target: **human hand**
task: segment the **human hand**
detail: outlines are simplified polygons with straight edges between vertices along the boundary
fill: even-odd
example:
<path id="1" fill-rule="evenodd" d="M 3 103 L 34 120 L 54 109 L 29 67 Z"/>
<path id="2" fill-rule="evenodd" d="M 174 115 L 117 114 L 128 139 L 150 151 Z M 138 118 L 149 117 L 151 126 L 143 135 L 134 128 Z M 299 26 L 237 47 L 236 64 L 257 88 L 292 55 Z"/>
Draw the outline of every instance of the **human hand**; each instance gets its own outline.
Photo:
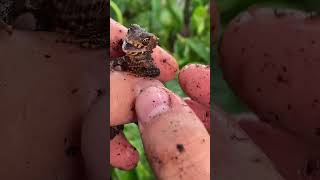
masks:
<path id="1" fill-rule="evenodd" d="M 185 113 L 187 118 L 186 119 L 198 121 L 193 129 L 194 133 L 198 133 L 206 137 L 200 141 L 210 137 L 207 132 L 203 131 L 203 126 L 200 122 L 198 116 L 203 121 L 209 132 L 210 130 L 210 71 L 208 66 L 198 65 L 191 65 L 185 67 L 181 72 L 179 76 L 180 83 L 185 91 L 191 98 L 185 99 L 185 104 L 183 101 L 183 105 L 187 104 L 193 109 L 196 114 L 193 113 L 189 107 L 185 107 L 181 114 Z M 173 78 L 175 76 L 172 76 L 176 70 L 172 71 L 172 66 L 168 66 L 167 63 L 172 64 L 170 56 L 165 55 L 168 57 L 162 58 L 159 55 L 159 58 L 155 57 L 155 62 L 161 70 L 160 80 L 169 80 L 169 78 Z M 130 87 L 135 89 L 132 93 L 133 97 L 143 89 L 152 86 L 156 86 L 160 87 L 163 86 L 156 81 L 152 81 L 138 80 L 141 82 L 132 81 L 133 84 L 123 83 Z M 202 161 L 197 158 L 191 158 L 182 157 L 191 164 L 193 164 L 195 160 L 199 161 L 199 167 L 200 171 L 203 171 L 203 177 L 210 177 L 210 165 L 209 161 L 202 160 Z M 183 121 L 181 126 L 180 132 L 185 132 L 188 127 L 192 126 L 193 122 Z M 154 168 L 156 174 L 160 177 L 166 177 L 167 170 L 160 168 L 161 169 Z M 120 54 L 114 46 L 111 46 L 110 52 L 112 57 L 118 56 Z M 205 153 L 201 153 L 205 159 L 209 160 L 210 154 L 210 149 L 208 146 L 204 152 Z M 159 141 L 164 140 L 163 137 L 164 137 L 160 131 L 156 130 L 152 132 L 156 137 L 160 135 Z M 124 123 L 123 120 L 128 120 L 133 116 L 123 116 L 118 118 L 117 122 Z M 189 138 L 184 136 L 186 134 L 179 134 L 175 134 L 177 139 L 184 139 L 187 143 Z M 175 116 L 172 116 L 173 120 L 179 121 L 182 116 L 175 114 Z M 146 154 L 152 154 L 153 157 L 158 155 L 156 153 L 150 152 L 146 147 Z M 190 149 L 195 148 L 194 152 L 188 152 L 191 154 L 195 153 L 201 149 L 192 146 Z M 114 72 L 110 76 L 116 76 L 124 73 Z M 119 42 L 120 38 L 116 38 L 111 40 L 111 42 Z M 203 146 L 210 145 L 210 139 L 207 139 L 206 144 L 205 142 Z M 145 146 L 149 145 L 148 139 L 143 140 Z M 120 32 L 124 32 L 124 30 L 110 28 L 113 30 Z M 196 175 L 191 173 L 192 174 L 185 175 L 186 178 L 191 177 Z M 156 48 L 154 54 L 157 55 L 159 51 Z M 166 73 L 162 75 L 162 69 L 164 69 Z M 114 114 L 117 119 L 116 113 L 111 112 L 111 116 Z M 132 109 L 132 105 L 125 109 Z M 200 136 L 193 140 L 200 140 Z M 177 163 L 174 167 L 181 167 Z M 116 22 L 111 20 L 111 25 Z M 142 127 L 140 126 L 141 133 L 143 133 Z M 146 101 L 142 100 L 143 104 L 148 102 Z M 143 112 L 147 108 L 141 108 Z M 153 160 L 149 158 L 149 159 L 153 165 Z M 182 103 L 181 99 L 176 96 L 173 96 L 178 98 Z M 111 89 L 116 86 L 111 85 Z M 148 113 L 144 112 L 142 114 L 146 115 Z M 174 146 L 174 141 L 170 144 Z M 118 111 L 119 107 L 114 109 Z M 137 110 L 140 107 L 136 107 L 136 112 Z M 168 79 L 168 71 L 170 75 Z M 117 80 L 121 81 L 121 77 Z M 159 64 L 159 59 L 162 59 Z M 118 81 L 110 81 L 113 82 L 120 82 Z M 115 33 L 111 32 L 111 34 L 117 34 Z M 180 103 L 177 107 L 181 106 Z M 126 161 L 123 158 L 122 161 Z M 114 26 L 117 27 L 122 27 L 120 26 Z M 112 125 L 115 123 L 111 122 Z M 195 80 L 197 82 L 195 85 Z M 131 102 L 133 100 L 128 100 Z M 111 118 L 112 122 L 113 118 Z M 137 79 L 136 77 L 133 78 Z"/>
<path id="2" fill-rule="evenodd" d="M 158 179 L 210 179 L 210 137 L 203 124 L 189 106 L 179 97 L 170 91 L 162 87 L 149 87 L 144 89 L 138 96 L 135 104 L 135 108 L 137 113 L 140 131 L 146 155 Z"/>
<path id="3" fill-rule="evenodd" d="M 159 179 L 193 179 L 197 177 L 201 179 L 210 179 L 210 137 L 208 131 L 210 132 L 210 71 L 209 67 L 204 65 L 193 64 L 184 67 L 179 74 L 179 83 L 186 94 L 190 97 L 183 100 L 165 88 L 159 87 L 149 87 L 144 89 L 137 98 L 135 106 L 139 122 L 139 125 L 146 154 L 150 163 Z M 206 131 L 202 123 L 204 124 L 207 129 Z M 197 170 L 193 169 L 197 166 Z M 191 132 L 194 135 L 190 136 Z"/>
<path id="4" fill-rule="evenodd" d="M 136 77 L 124 72 L 113 71 L 110 75 L 110 125 L 114 126 L 132 122 L 135 116 L 134 105 L 134 101 L 141 90 L 151 86 L 156 87 L 163 87 L 162 83 L 159 81 L 166 81 L 174 78 L 177 71 L 178 67 L 173 57 L 159 47 L 154 50 L 153 56 L 155 63 L 160 69 L 161 73 L 157 80 L 153 80 L 146 78 L 142 78 Z M 119 134 L 110 141 L 110 162 L 112 166 L 121 168 L 122 169 L 130 169 L 136 166 L 138 159 L 138 154 L 134 148 L 129 144 L 122 133 Z M 187 118 L 192 120 L 186 122 L 182 127 L 190 127 L 195 118 L 199 122 L 195 124 L 195 132 L 197 132 L 204 136 L 203 141 L 205 141 L 202 146 L 208 146 L 205 153 L 202 153 L 205 158 L 207 164 L 202 164 L 200 168 L 204 171 L 204 176 L 209 176 L 209 159 L 210 155 L 209 140 L 209 136 L 204 127 L 189 107 L 185 107 L 181 112 L 186 112 L 186 108 L 188 111 Z M 126 28 L 112 20 L 110 20 L 111 30 L 111 44 L 110 55 L 113 57 L 121 56 L 121 51 L 117 47 L 121 38 L 125 36 Z M 98 126 L 99 123 L 102 128 L 103 126 L 103 118 L 97 119 L 97 113 L 94 114 L 88 122 L 84 129 L 84 137 L 86 137 L 85 144 L 91 143 L 92 145 L 87 145 L 84 147 L 91 147 L 92 150 L 95 145 L 97 147 L 99 143 L 92 144 L 99 141 L 101 145 L 102 139 L 98 140 L 95 135 L 89 137 L 88 134 L 97 134 L 95 130 Z M 93 172 L 90 174 L 99 174 L 103 173 L 103 168 L 98 168 L 99 160 L 98 156 L 94 153 L 84 153 L 90 156 L 92 155 L 98 158 L 84 158 L 87 159 L 96 159 L 96 164 L 94 161 L 92 167 L 98 167 L 96 168 L 91 168 Z M 159 172 L 156 168 L 156 173 L 163 174 L 163 171 Z M 98 108 L 102 106 L 103 102 L 96 106 Z M 186 128 L 182 128 L 181 132 L 185 132 Z M 186 142 L 191 138 L 184 138 Z M 155 130 L 155 134 L 161 135 Z M 103 112 L 103 107 L 100 113 L 101 115 Z M 189 162 L 193 164 L 192 158 Z M 182 106 L 186 106 L 185 102 Z M 146 140 L 146 144 L 148 144 L 148 140 Z M 181 136 L 176 136 L 181 138 Z M 193 151 L 193 153 L 198 151 Z"/>
<path id="5" fill-rule="evenodd" d="M 138 77 L 122 72 L 111 72 L 110 77 L 110 126 L 114 126 L 132 122 L 135 115 L 133 107 L 134 107 L 134 102 L 137 92 L 141 89 L 148 86 L 162 86 L 160 80 L 164 82 L 173 79 L 178 70 L 178 66 L 174 58 L 160 47 L 156 47 L 152 55 L 156 65 L 158 66 L 161 72 L 158 80 L 154 80 L 147 78 Z M 129 144 L 122 133 L 118 134 L 110 142 L 110 162 L 112 166 L 124 169 L 133 169 L 138 161 L 138 154 L 134 148 Z M 117 57 L 123 55 L 121 49 L 121 40 L 126 35 L 127 29 L 123 26 L 111 19 L 110 20 L 110 57 Z"/>

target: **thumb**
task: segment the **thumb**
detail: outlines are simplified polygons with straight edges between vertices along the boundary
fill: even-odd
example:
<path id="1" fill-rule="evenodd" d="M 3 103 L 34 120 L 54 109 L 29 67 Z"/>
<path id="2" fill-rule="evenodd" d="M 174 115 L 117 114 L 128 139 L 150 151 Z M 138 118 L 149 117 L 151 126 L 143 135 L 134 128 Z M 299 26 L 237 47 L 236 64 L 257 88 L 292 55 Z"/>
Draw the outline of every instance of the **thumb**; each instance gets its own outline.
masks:
<path id="1" fill-rule="evenodd" d="M 210 179 L 210 137 L 204 126 L 191 109 L 186 104 L 186 103 L 177 96 L 165 88 L 159 87 L 150 87 L 143 90 L 138 96 L 136 102 L 136 109 L 142 138 L 145 150 L 149 161 L 159 179 Z"/>

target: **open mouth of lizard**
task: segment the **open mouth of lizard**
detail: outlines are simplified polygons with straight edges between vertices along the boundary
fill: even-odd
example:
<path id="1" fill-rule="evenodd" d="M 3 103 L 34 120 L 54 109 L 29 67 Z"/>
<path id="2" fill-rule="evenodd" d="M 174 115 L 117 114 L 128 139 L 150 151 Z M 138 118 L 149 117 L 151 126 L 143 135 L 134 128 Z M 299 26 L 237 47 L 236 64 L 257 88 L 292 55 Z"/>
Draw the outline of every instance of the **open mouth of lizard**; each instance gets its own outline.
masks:
<path id="1" fill-rule="evenodd" d="M 144 45 L 139 43 L 136 43 L 126 40 L 123 42 L 122 49 L 126 54 L 131 55 L 136 55 L 143 54 L 148 51 L 147 46 Z"/>

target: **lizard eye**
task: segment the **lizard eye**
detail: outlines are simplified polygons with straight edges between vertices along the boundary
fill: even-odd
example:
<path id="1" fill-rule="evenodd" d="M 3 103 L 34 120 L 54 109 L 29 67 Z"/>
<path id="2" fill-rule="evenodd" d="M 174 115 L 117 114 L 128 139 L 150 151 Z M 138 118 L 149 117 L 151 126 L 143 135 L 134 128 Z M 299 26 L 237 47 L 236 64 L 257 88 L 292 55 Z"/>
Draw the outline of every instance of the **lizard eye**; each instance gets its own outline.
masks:
<path id="1" fill-rule="evenodd" d="M 145 45 L 147 45 L 150 39 L 148 38 L 146 38 L 142 40 L 142 43 Z"/>

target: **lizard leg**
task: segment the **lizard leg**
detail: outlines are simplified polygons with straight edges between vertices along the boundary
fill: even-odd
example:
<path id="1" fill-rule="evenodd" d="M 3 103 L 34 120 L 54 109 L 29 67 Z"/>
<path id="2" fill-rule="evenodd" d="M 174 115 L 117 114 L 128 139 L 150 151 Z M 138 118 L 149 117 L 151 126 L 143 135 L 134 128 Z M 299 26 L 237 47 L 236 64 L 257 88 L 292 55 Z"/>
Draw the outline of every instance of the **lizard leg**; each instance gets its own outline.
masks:
<path id="1" fill-rule="evenodd" d="M 121 56 L 123 57 L 114 58 L 110 59 L 110 69 L 119 71 L 123 71 L 127 70 L 128 65 L 127 62 L 127 58 L 126 60 L 125 56 Z"/>
<path id="2" fill-rule="evenodd" d="M 150 78 L 156 77 L 160 75 L 160 69 L 153 64 L 153 62 L 148 62 L 150 61 L 145 62 L 136 60 L 131 60 L 130 58 L 126 58 L 126 56 L 122 56 L 122 57 L 110 59 L 110 68 L 114 70 L 121 71 L 126 71 L 139 76 L 144 77 L 152 77 Z"/>

